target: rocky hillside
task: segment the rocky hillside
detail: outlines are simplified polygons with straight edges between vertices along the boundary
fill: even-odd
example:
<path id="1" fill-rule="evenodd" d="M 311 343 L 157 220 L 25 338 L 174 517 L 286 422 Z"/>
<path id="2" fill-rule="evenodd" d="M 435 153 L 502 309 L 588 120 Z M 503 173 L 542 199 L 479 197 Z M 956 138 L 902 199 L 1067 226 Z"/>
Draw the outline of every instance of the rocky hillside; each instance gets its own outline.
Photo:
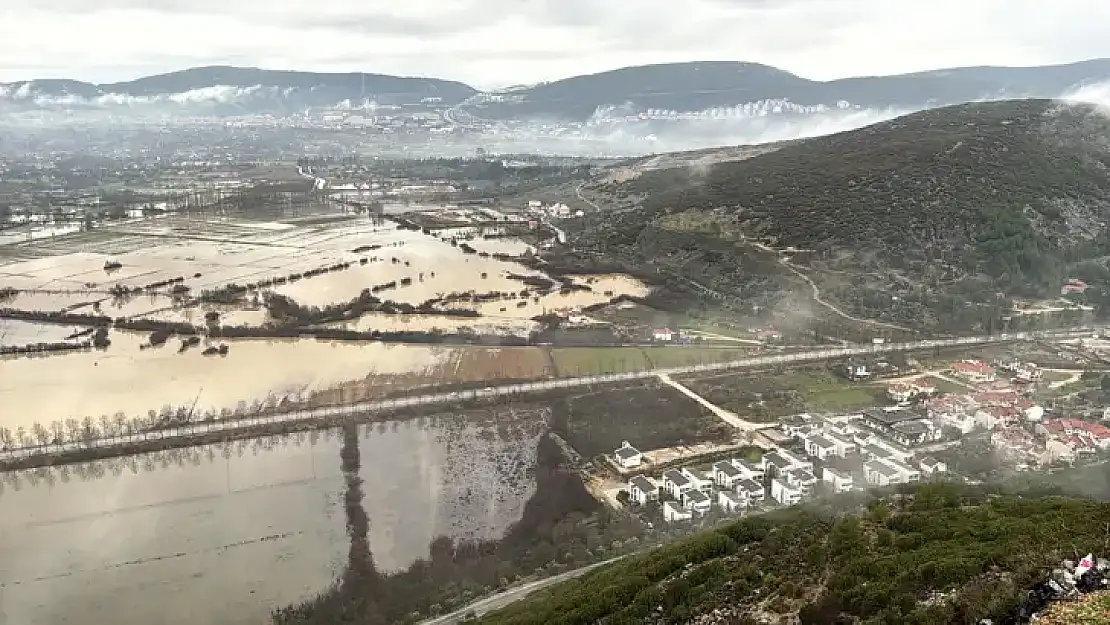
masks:
<path id="1" fill-rule="evenodd" d="M 1065 557 L 1103 549 L 1110 504 L 1062 497 L 1028 498 L 939 483 L 874 500 L 860 494 L 857 499 L 745 518 L 588 574 L 484 617 L 480 622 L 495 625 L 567 625 L 603 623 L 719 623 L 742 624 L 799 622 L 805 625 L 843 623 L 942 625 L 973 624 L 987 617 L 1000 624 L 1013 617 L 1027 590 Z"/>
<path id="2" fill-rule="evenodd" d="M 747 160 L 644 173 L 633 180 L 610 183 L 601 190 L 635 204 L 636 209 L 603 215 L 583 232 L 584 244 L 622 258 L 636 258 L 668 267 L 687 276 L 702 276 L 723 293 L 751 292 L 750 275 L 736 273 L 737 260 L 754 249 L 787 251 L 790 262 L 810 274 L 828 298 L 859 314 L 923 326 L 983 324 L 981 309 L 965 314 L 968 300 L 994 311 L 1004 298 L 1058 296 L 1067 277 L 1080 277 L 1096 283 L 1107 281 L 1110 246 L 1106 235 L 1110 212 L 1110 117 L 1090 105 L 1067 105 L 1044 99 L 958 105 L 925 111 L 853 131 L 783 145 L 780 149 Z"/>

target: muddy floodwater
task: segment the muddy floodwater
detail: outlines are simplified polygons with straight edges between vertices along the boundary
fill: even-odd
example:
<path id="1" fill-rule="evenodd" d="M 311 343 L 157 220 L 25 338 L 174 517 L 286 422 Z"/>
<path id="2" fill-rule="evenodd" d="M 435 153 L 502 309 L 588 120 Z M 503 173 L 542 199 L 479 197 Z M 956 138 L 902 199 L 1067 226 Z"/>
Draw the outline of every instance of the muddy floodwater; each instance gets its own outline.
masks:
<path id="1" fill-rule="evenodd" d="M 54 421 L 124 412 L 129 418 L 166 407 L 196 406 L 200 411 L 234 409 L 240 404 L 302 395 L 346 381 L 374 375 L 384 376 L 427 373 L 442 364 L 452 351 L 443 347 L 373 343 L 362 344 L 302 339 L 275 340 L 261 339 L 223 340 L 230 348 L 227 356 L 203 356 L 199 347 L 180 354 L 177 339 L 159 348 L 139 349 L 147 335 L 117 331 L 110 334 L 112 345 L 106 350 L 27 358 L 1 358 L 0 368 L 0 427 L 29 429 L 36 422 L 48 425 Z"/>
<path id="2" fill-rule="evenodd" d="M 22 311 L 61 312 L 187 323 L 204 328 L 206 312 L 217 312 L 220 325 L 260 326 L 272 322 L 258 292 L 243 300 L 198 303 L 191 297 L 233 285 L 244 285 L 310 272 L 310 276 L 265 288 L 308 308 L 342 304 L 379 285 L 378 298 L 416 305 L 452 294 L 500 295 L 493 301 L 454 301 L 441 306 L 476 309 L 481 316 L 393 315 L 376 312 L 328 326 L 363 331 L 459 331 L 465 328 L 482 334 L 526 336 L 540 327 L 532 318 L 555 311 L 570 312 L 623 295 L 645 295 L 649 290 L 638 281 L 620 275 L 582 276 L 554 281 L 555 291 L 539 296 L 523 279 L 544 274 L 482 253 L 523 254 L 532 249 L 519 239 L 483 238 L 484 229 L 462 228 L 428 234 L 398 228 L 396 223 L 339 217 L 335 220 L 290 222 L 175 216 L 138 219 L 38 241 L 5 244 L 0 255 L 0 287 L 20 290 L 1 305 Z M 127 420 L 182 406 L 204 414 L 297 398 L 348 384 L 372 383 L 371 395 L 417 386 L 407 376 L 447 383 L 458 370 L 457 352 L 443 347 L 301 340 L 219 340 L 178 353 L 180 341 L 173 337 L 165 346 L 145 349 L 151 333 L 112 331 L 107 350 L 0 358 L 0 428 L 32 430 L 33 425 L 122 413 Z M 0 327 L 0 345 L 59 341 L 81 328 L 6 320 Z M 228 346 L 227 356 L 202 356 L 204 348 Z M 468 254 L 450 238 L 463 237 L 480 253 Z M 113 297 L 119 286 L 143 291 L 137 296 Z M 559 289 L 572 284 L 590 289 Z"/>
<path id="3" fill-rule="evenodd" d="M 136 456 L 90 464 L 0 475 L 0 623 L 158 623 L 190 625 L 264 623 L 272 608 L 305 600 L 326 589 L 343 572 L 348 549 L 339 435 L 328 431 Z M 403 570 L 427 554 L 434 537 L 497 539 L 518 518 L 533 491 L 537 442 L 543 430 L 542 414 L 506 414 L 484 423 L 465 422 L 454 416 L 361 427 L 359 444 L 365 508 L 370 520 L 370 543 L 377 569 L 385 573 Z"/>

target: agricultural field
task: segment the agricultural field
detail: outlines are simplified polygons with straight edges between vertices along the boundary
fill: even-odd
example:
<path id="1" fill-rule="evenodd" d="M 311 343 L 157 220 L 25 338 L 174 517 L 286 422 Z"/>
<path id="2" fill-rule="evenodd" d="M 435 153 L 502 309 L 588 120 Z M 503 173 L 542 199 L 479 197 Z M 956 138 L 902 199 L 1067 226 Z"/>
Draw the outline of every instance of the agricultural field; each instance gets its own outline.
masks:
<path id="1" fill-rule="evenodd" d="M 814 367 L 773 372 L 757 371 L 681 377 L 681 383 L 710 402 L 735 413 L 743 419 L 756 422 L 770 422 L 789 415 L 803 412 L 824 413 L 842 413 L 888 403 L 885 393 L 886 385 L 881 383 L 853 383 L 826 369 Z"/>
<path id="2" fill-rule="evenodd" d="M 643 451 L 710 441 L 730 440 L 735 434 L 734 430 L 696 402 L 671 387 L 654 382 L 641 385 L 607 389 L 572 396 L 553 402 L 552 426 L 555 431 L 561 433 L 575 450 L 587 458 L 611 452 L 627 441 Z"/>
<path id="3" fill-rule="evenodd" d="M 552 348 L 551 352 L 557 375 L 567 377 L 621 373 L 731 361 L 751 357 L 757 351 L 746 348 L 728 348 L 689 346 L 659 346 L 655 347 L 586 347 Z"/>
<path id="4" fill-rule="evenodd" d="M 125 318 L 148 325 L 108 331 L 109 344 L 90 351 L 4 357 L 0 388 L 0 403 L 10 408 L 0 419 L 0 427 L 15 428 L 121 413 L 129 420 L 163 409 L 193 406 L 197 414 L 212 416 L 258 404 L 303 401 L 320 404 L 367 399 L 402 391 L 456 383 L 542 379 L 559 374 L 550 353 L 538 348 L 451 347 L 434 344 L 297 338 L 295 330 L 279 336 L 264 334 L 280 323 L 316 331 L 447 333 L 465 328 L 488 335 L 526 335 L 538 326 L 530 317 L 564 308 L 602 303 L 618 295 L 647 293 L 646 287 L 626 276 L 602 275 L 547 281 L 555 287 L 541 293 L 524 281 L 544 274 L 491 254 L 527 250 L 522 241 L 484 240 L 475 228 L 450 235 L 401 229 L 395 223 L 334 211 L 330 214 L 270 215 L 266 219 L 170 215 L 128 220 L 82 231 L 0 245 L 0 290 L 9 289 L 0 307 L 11 309 L 0 330 L 0 344 L 21 347 L 24 342 L 59 342 L 103 318 Z M 342 311 L 368 289 L 393 308 L 360 310 L 328 317 L 319 311 L 330 307 Z M 259 337 L 215 338 L 208 325 L 259 330 Z M 171 334 L 179 330 L 153 331 L 172 323 L 198 334 L 196 345 Z M 265 301 L 270 294 L 289 299 L 279 310 Z M 470 237 L 481 252 L 466 253 L 462 242 Z M 651 367 L 641 351 L 635 370 Z M 446 316 L 447 310 L 469 312 L 474 316 Z"/>

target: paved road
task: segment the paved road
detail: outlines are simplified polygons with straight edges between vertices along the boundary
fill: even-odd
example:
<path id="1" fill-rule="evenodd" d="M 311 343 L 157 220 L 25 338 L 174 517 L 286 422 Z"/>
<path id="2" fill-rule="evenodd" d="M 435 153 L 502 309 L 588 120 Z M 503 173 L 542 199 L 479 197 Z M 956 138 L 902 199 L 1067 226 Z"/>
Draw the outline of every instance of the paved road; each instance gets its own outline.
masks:
<path id="1" fill-rule="evenodd" d="M 755 357 L 725 362 L 623 373 L 534 381 L 475 389 L 354 403 L 229 420 L 173 427 L 146 434 L 145 438 L 158 440 L 191 439 L 214 432 L 232 433 L 251 430 L 263 425 L 304 423 L 376 412 L 386 412 L 405 407 L 452 403 L 464 400 L 510 397 L 557 389 L 609 384 L 647 379 L 662 376 L 752 368 L 836 359 L 862 355 L 940 348 L 993 344 L 1025 340 L 1055 340 L 1091 336 L 1092 329 L 1052 332 L 1022 332 L 988 336 L 967 337 L 851 347 L 840 347 Z M 0 451 L 0 461 L 35 454 L 53 455 L 86 447 L 115 447 L 134 441 L 126 436 L 114 436 L 91 441 L 88 445 L 75 443 Z"/>
<path id="2" fill-rule="evenodd" d="M 459 610 L 443 616 L 424 621 L 419 625 L 450 625 L 460 622 L 467 613 L 473 612 L 475 616 L 481 616 L 485 614 L 502 608 L 523 598 L 536 591 L 580 576 L 594 569 L 614 562 L 625 556 L 621 556 L 585 567 L 519 586 L 475 602 Z"/>

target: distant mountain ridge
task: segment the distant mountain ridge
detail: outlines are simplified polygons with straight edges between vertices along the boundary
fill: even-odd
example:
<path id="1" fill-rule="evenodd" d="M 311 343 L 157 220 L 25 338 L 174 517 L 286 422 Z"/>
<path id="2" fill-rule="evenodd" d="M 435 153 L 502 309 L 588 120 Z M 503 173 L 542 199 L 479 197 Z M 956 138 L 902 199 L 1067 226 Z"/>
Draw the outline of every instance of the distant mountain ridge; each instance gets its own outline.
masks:
<path id="1" fill-rule="evenodd" d="M 50 108 L 166 106 L 215 114 L 262 112 L 285 114 L 311 107 L 359 107 L 371 102 L 381 105 L 438 104 L 452 106 L 463 104 L 478 119 L 512 119 L 545 118 L 581 122 L 610 109 L 617 115 L 634 115 L 648 110 L 686 112 L 764 103 L 788 103 L 789 114 L 819 108 L 893 108 L 916 109 L 981 100 L 1056 97 L 1079 86 L 1110 80 L 1110 59 L 1096 59 L 1069 64 L 1037 67 L 963 67 L 891 76 L 859 77 L 828 81 L 813 81 L 765 64 L 725 61 L 677 63 L 637 66 L 486 93 L 464 83 L 440 78 L 406 77 L 365 73 L 322 73 L 221 66 L 200 67 L 109 84 L 98 84 L 66 79 L 34 80 L 0 84 L 0 110 Z"/>
<path id="2" fill-rule="evenodd" d="M 406 77 L 364 73 L 320 73 L 220 66 L 194 68 L 127 81 L 100 85 L 72 80 L 35 80 L 0 84 L 0 103 L 27 107 L 140 105 L 163 104 L 224 106 L 244 112 L 286 112 L 314 106 L 357 106 L 368 101 L 384 105 L 418 104 L 429 98 L 451 105 L 477 93 L 475 89 L 461 82 L 432 78 Z"/>
<path id="3" fill-rule="evenodd" d="M 550 116 L 560 118 L 587 119 L 602 107 L 625 107 L 631 112 L 655 109 L 678 111 L 697 111 L 763 101 L 786 101 L 803 107 L 922 108 L 985 100 L 1037 98 L 1053 98 L 1082 85 L 1110 80 L 1110 59 L 1097 59 L 1067 64 L 1035 67 L 972 67 L 945 69 L 890 76 L 858 77 L 827 81 L 813 81 L 765 64 L 734 62 L 694 62 L 630 67 L 546 83 L 513 94 L 511 101 L 483 104 L 483 118 Z"/>

